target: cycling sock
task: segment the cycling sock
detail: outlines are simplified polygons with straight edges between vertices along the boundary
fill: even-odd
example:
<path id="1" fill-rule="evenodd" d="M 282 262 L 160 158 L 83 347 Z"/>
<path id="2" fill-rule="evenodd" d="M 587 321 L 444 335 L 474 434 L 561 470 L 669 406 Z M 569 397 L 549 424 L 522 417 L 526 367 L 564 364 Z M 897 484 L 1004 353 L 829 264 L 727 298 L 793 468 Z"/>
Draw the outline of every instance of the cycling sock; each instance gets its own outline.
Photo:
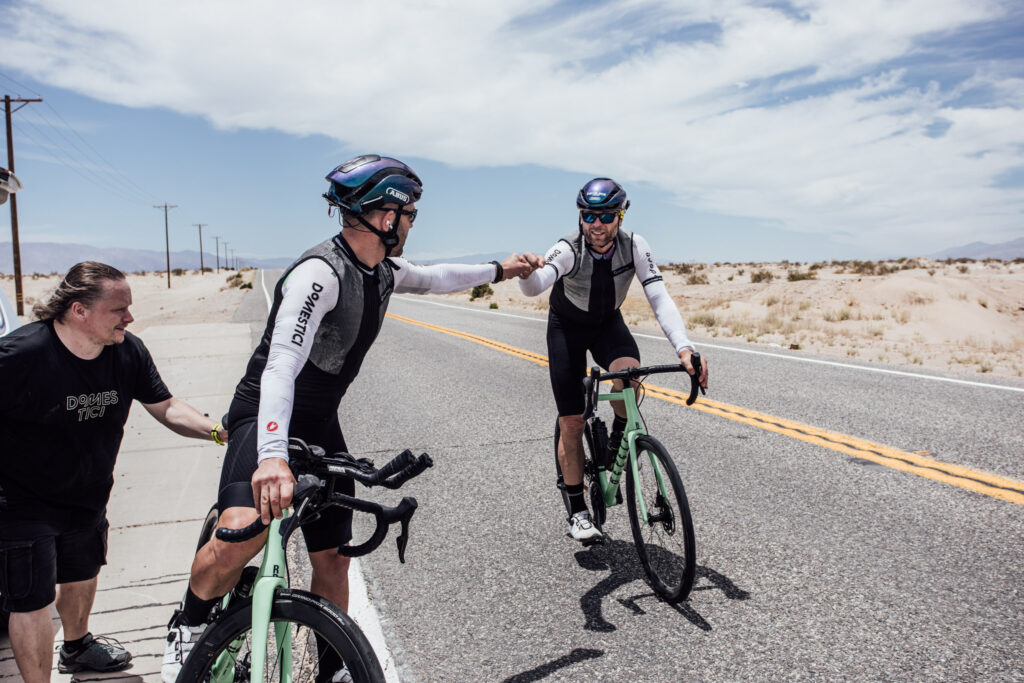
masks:
<path id="1" fill-rule="evenodd" d="M 181 623 L 190 626 L 197 626 L 205 623 L 213 607 L 220 599 L 203 600 L 199 598 L 194 594 L 189 586 L 186 592 L 181 613 Z"/>
<path id="2" fill-rule="evenodd" d="M 626 417 L 621 417 L 616 415 L 613 420 L 611 428 L 612 432 L 623 432 L 625 428 L 627 421 Z"/>
<path id="3" fill-rule="evenodd" d="M 85 648 L 85 642 L 88 637 L 89 639 L 92 633 L 87 633 L 81 638 L 74 640 L 65 640 L 63 644 L 63 648 L 66 653 L 72 655 L 77 653 Z"/>
<path id="4" fill-rule="evenodd" d="M 575 485 L 566 484 L 565 488 L 570 504 L 570 515 L 587 510 L 584 495 L 584 485 L 582 483 Z"/>

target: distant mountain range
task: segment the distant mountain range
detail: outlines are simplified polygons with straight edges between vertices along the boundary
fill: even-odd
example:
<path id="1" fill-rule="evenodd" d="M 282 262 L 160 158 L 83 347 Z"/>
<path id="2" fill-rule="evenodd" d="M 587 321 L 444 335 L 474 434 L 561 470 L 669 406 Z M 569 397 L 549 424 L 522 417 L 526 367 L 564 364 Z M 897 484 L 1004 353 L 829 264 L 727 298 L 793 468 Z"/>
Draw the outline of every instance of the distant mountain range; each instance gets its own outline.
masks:
<path id="1" fill-rule="evenodd" d="M 993 258 L 1008 261 L 1018 258 L 1024 258 L 1024 237 L 1010 241 L 996 244 L 991 244 L 983 242 L 976 242 L 952 248 L 930 255 L 930 258 L 938 260 L 950 258 L 955 259 L 962 258 L 978 260 Z"/>
<path id="2" fill-rule="evenodd" d="M 165 271 L 167 266 L 167 254 L 161 251 L 115 248 L 104 248 L 66 243 L 24 242 L 20 244 L 21 268 L 23 274 L 65 273 L 72 265 L 82 261 L 93 260 L 109 264 L 125 272 L 151 271 Z M 171 269 L 199 270 L 200 265 L 200 253 L 195 250 L 174 252 L 170 253 Z M 240 265 L 271 269 L 284 268 L 294 261 L 294 256 L 268 259 L 238 258 Z M 0 242 L 0 273 L 13 274 L 13 258 L 11 242 Z M 216 255 L 203 251 L 203 266 L 210 268 L 216 267 Z M 225 267 L 225 260 L 222 254 L 220 260 L 221 267 Z"/>
<path id="3" fill-rule="evenodd" d="M 104 248 L 74 244 L 34 242 L 20 244 L 22 274 L 65 273 L 70 267 L 81 261 L 92 260 L 106 263 L 128 273 L 143 271 L 150 272 L 166 270 L 167 255 L 161 251 L 114 248 Z M 484 263 L 494 260 L 502 261 L 508 253 L 490 253 L 438 259 L 413 259 L 418 263 L 426 265 L 436 263 Z M 171 269 L 199 270 L 200 265 L 199 251 L 188 250 L 170 253 Z M 264 269 L 283 269 L 290 265 L 296 256 L 261 259 L 239 258 L 240 265 Z M 13 258 L 11 242 L 0 242 L 0 273 L 13 274 Z M 215 255 L 204 251 L 203 266 L 210 268 L 215 267 Z M 226 264 L 222 254 L 220 258 L 221 268 Z"/>
<path id="4" fill-rule="evenodd" d="M 21 244 L 21 264 L 23 274 L 65 273 L 73 264 L 87 260 L 94 260 L 109 264 L 127 273 L 162 271 L 166 269 L 166 253 L 161 251 L 115 248 L 104 248 L 85 245 L 58 243 L 30 242 Z M 975 242 L 928 255 L 932 259 L 965 258 L 978 260 L 993 258 L 1009 261 L 1018 258 L 1024 258 L 1024 237 L 997 244 Z M 438 263 L 484 263 L 494 260 L 500 261 L 509 255 L 505 251 L 454 257 L 426 259 L 412 258 L 414 262 L 426 265 Z M 197 270 L 200 265 L 199 252 L 194 250 L 171 252 L 171 269 Z M 282 269 L 290 265 L 296 256 L 259 259 L 239 258 L 240 265 L 264 269 Z M 0 273 L 13 274 L 13 262 L 11 242 L 0 242 Z M 204 251 L 203 265 L 210 268 L 215 267 L 215 255 Z M 221 267 L 225 265 L 223 254 L 220 259 Z"/>

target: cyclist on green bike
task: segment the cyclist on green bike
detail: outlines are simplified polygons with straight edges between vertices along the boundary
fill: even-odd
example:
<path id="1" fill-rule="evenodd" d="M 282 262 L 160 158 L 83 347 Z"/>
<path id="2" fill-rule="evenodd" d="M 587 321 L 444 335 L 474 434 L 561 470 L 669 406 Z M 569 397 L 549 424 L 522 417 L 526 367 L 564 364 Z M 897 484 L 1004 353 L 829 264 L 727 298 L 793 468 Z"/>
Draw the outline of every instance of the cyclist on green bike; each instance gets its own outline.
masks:
<path id="1" fill-rule="evenodd" d="M 559 240 L 545 255 L 545 266 L 519 282 L 522 292 L 534 297 L 551 287 L 547 337 L 550 377 L 558 412 L 560 434 L 558 458 L 571 510 L 569 520 L 571 538 L 588 544 L 602 535 L 593 523 L 585 501 L 583 481 L 583 420 L 584 400 L 581 383 L 586 373 L 586 354 L 589 350 L 596 362 L 610 372 L 639 365 L 639 350 L 620 313 L 633 276 L 639 281 L 661 327 L 690 375 L 695 372 L 689 358 L 694 350 L 677 307 L 669 295 L 645 238 L 620 228 L 629 203 L 625 190 L 611 178 L 594 178 L 578 192 L 579 230 Z M 627 416 L 621 402 L 617 402 L 608 448 L 613 458 L 619 447 Z M 701 386 L 707 388 L 707 363 L 705 359 L 700 379 Z"/>
<path id="2" fill-rule="evenodd" d="M 423 193 L 420 179 L 406 164 L 391 158 L 365 154 L 342 164 L 328 174 L 329 187 L 324 196 L 332 211 L 338 210 L 342 227 L 339 233 L 303 253 L 278 282 L 263 338 L 251 357 L 244 377 L 238 383 L 228 416 L 232 437 L 223 465 L 218 498 L 220 526 L 238 529 L 261 517 L 265 524 L 290 505 L 295 481 L 288 464 L 288 438 L 296 436 L 329 452 L 348 451 L 337 416 L 339 405 L 382 326 L 391 293 L 453 292 L 530 273 L 539 257 L 511 255 L 499 264 L 417 266 L 399 257 L 418 211 L 413 207 Z M 203 631 L 212 606 L 235 585 L 245 565 L 264 547 L 264 534 L 247 542 L 229 543 L 214 538 L 197 553 L 183 604 L 172 620 L 162 671 L 164 681 L 175 681 L 184 660 Z M 351 510 L 331 508 L 318 520 L 302 527 L 313 571 L 310 590 L 347 611 L 349 558 L 337 554 L 336 548 L 351 541 Z M 345 478 L 339 492 L 354 495 L 353 479 Z M 340 660 L 334 670 L 322 663 L 320 671 L 337 670 L 339 682 L 345 680 Z"/>

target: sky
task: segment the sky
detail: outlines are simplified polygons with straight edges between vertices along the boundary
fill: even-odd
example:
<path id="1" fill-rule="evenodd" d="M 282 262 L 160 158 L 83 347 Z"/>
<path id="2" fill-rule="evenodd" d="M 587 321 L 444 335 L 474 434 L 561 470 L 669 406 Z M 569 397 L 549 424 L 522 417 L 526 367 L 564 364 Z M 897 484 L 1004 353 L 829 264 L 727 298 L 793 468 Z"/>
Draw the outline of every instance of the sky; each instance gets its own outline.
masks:
<path id="1" fill-rule="evenodd" d="M 208 253 L 216 234 L 241 258 L 294 257 L 338 230 L 321 196 L 332 168 L 359 153 L 394 155 L 416 169 L 426 188 L 405 253 L 421 259 L 505 251 L 543 251 L 576 229 L 575 193 L 592 176 L 618 179 L 633 201 L 623 226 L 645 236 L 659 262 L 863 259 L 924 255 L 973 241 L 1002 242 L 1024 236 L 1024 4 L 1017 0 L 706 1 L 432 0 L 381 2 L 374 0 L 236 1 L 0 0 L 0 95 L 43 99 L 13 113 L 15 171 L 25 187 L 18 195 L 20 239 L 164 250 L 164 203 L 168 203 L 171 250 L 197 249 L 200 222 Z M 0 206 L 0 242 L 9 240 L 10 217 Z"/>

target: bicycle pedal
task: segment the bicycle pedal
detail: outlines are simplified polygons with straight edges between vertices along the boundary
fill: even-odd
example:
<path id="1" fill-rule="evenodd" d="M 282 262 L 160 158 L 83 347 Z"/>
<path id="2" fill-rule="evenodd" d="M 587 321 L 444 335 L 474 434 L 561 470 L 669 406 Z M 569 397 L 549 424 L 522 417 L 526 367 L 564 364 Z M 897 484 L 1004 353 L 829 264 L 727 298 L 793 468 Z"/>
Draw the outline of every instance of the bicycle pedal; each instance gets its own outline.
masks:
<path id="1" fill-rule="evenodd" d="M 603 545 L 606 541 L 605 536 L 603 535 L 596 538 L 589 540 L 581 542 L 581 545 L 585 548 L 590 547 L 596 545 Z"/>

